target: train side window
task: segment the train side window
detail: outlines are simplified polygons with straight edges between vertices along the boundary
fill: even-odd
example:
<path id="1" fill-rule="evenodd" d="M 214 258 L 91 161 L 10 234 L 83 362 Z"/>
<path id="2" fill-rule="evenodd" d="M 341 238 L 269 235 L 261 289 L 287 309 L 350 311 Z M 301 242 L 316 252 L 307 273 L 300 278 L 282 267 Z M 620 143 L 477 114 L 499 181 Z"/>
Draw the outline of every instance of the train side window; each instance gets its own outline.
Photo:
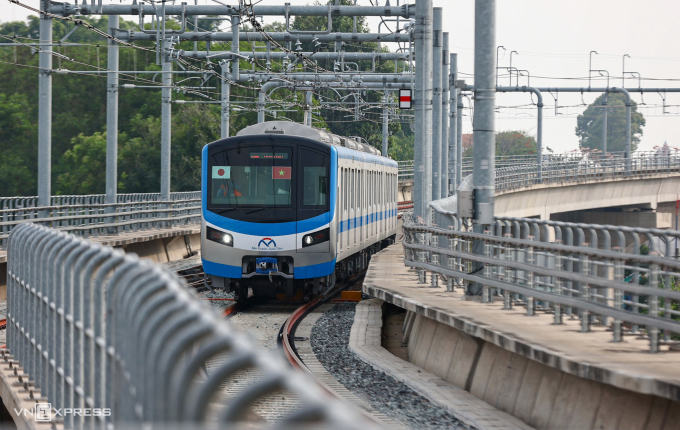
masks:
<path id="1" fill-rule="evenodd" d="M 347 181 L 347 175 L 346 168 L 342 168 L 342 184 L 343 184 L 341 192 L 342 192 L 343 210 L 345 212 L 347 212 L 347 194 L 348 190 Z"/>

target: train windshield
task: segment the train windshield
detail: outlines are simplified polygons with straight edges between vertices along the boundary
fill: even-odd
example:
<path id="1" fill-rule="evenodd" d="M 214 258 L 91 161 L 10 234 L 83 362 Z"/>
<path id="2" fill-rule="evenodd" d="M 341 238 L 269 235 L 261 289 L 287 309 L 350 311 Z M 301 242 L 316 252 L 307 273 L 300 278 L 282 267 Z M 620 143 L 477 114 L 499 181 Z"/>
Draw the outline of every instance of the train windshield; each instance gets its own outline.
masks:
<path id="1" fill-rule="evenodd" d="M 293 157 L 292 148 L 283 146 L 253 146 L 230 149 L 216 153 L 210 156 L 208 169 L 209 181 L 209 206 L 223 208 L 247 207 L 260 208 L 292 207 L 292 162 Z"/>
<path id="2" fill-rule="evenodd" d="M 329 211 L 330 201 L 330 151 L 295 144 L 283 143 L 264 145 L 256 144 L 224 149 L 208 154 L 208 196 L 207 209 L 219 215 L 238 220 L 253 222 L 287 222 L 315 217 Z"/>

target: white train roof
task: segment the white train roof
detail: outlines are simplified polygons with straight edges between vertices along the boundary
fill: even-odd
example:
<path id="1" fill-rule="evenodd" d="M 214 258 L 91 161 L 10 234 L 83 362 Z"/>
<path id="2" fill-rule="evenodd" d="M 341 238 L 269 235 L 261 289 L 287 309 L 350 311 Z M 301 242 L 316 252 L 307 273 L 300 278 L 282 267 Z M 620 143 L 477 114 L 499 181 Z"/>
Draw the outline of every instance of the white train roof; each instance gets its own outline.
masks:
<path id="1" fill-rule="evenodd" d="M 376 148 L 368 144 L 359 142 L 355 138 L 345 137 L 333 134 L 325 130 L 289 121 L 267 121 L 267 122 L 255 124 L 241 129 L 236 136 L 256 135 L 261 134 L 277 134 L 297 136 L 308 138 L 330 144 L 340 146 L 374 155 L 381 155 L 380 151 Z"/>

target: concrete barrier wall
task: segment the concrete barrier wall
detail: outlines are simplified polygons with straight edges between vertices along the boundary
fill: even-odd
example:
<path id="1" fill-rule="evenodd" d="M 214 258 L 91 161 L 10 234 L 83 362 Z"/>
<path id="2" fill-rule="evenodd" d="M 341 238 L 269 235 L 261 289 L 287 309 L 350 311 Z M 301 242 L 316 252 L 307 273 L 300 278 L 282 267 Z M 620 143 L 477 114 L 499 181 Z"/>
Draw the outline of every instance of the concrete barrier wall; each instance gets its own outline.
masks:
<path id="1" fill-rule="evenodd" d="M 520 419 L 538 430 L 551 429 L 607 429 L 680 430 L 680 402 L 625 390 L 574 376 L 499 347 L 491 343 L 471 336 L 448 325 L 409 311 L 404 323 L 404 337 L 408 346 L 408 359 L 412 363 L 467 391 L 495 407 Z"/>
<path id="2" fill-rule="evenodd" d="M 652 209 L 656 209 L 657 205 L 670 202 L 675 202 L 680 184 L 680 175 L 676 173 L 669 173 L 651 177 L 631 179 L 622 177 L 609 180 L 596 180 L 559 184 L 543 184 L 533 185 L 520 190 L 497 191 L 495 201 L 495 212 L 496 216 L 519 217 L 538 217 L 543 220 L 551 220 L 551 214 L 623 206 L 643 206 Z"/>
<path id="3" fill-rule="evenodd" d="M 398 186 L 399 190 L 398 201 L 402 202 L 405 201 L 412 201 L 412 192 L 414 181 L 412 180 L 406 180 L 404 181 L 399 181 Z"/>

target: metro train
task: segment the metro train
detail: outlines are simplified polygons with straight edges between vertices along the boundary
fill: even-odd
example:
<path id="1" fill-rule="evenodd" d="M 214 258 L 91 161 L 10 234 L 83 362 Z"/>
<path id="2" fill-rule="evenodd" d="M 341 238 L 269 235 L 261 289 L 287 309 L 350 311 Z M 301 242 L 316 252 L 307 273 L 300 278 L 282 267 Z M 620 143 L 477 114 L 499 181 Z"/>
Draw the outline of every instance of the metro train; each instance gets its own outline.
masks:
<path id="1" fill-rule="evenodd" d="M 246 127 L 235 136 L 210 143 L 202 150 L 202 201 L 201 250 L 204 272 L 211 277 L 213 287 L 235 292 L 236 301 L 243 301 L 251 288 L 254 295 L 271 297 L 282 294 L 292 298 L 301 291 L 303 299 L 308 300 L 341 280 L 365 269 L 371 256 L 394 241 L 397 229 L 398 169 L 394 160 L 381 156 L 377 149 L 356 139 L 338 136 L 323 130 L 287 121 L 271 121 Z"/>

